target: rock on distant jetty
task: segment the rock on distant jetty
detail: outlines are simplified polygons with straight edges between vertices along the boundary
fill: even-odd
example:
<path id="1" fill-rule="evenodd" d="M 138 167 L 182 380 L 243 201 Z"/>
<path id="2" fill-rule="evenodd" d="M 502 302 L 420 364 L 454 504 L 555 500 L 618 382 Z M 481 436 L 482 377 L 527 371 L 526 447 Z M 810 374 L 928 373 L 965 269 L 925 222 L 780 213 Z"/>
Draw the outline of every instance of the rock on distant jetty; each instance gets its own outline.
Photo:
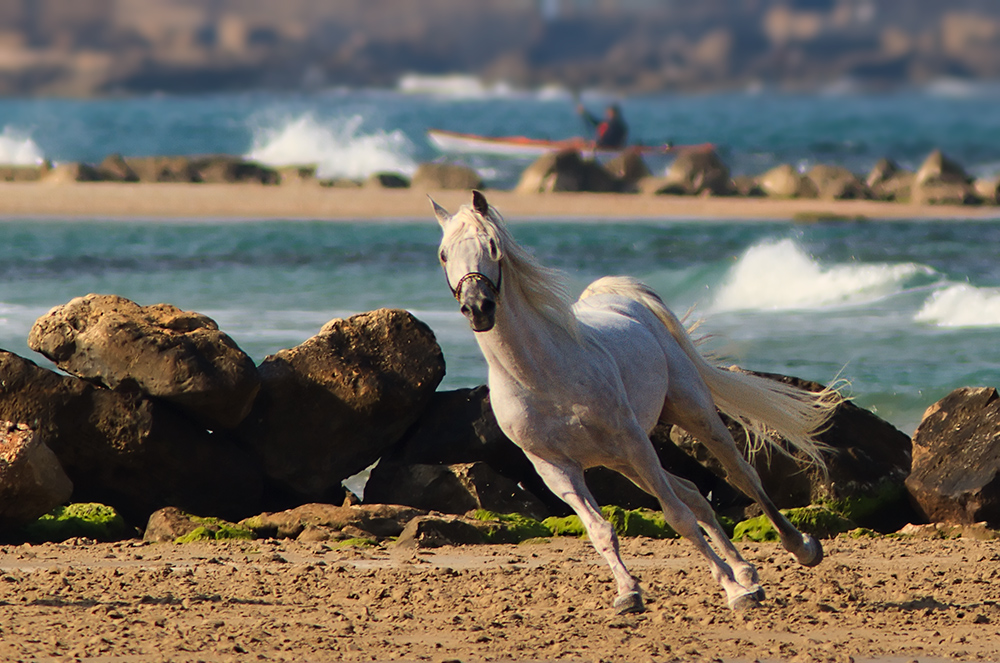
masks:
<path id="1" fill-rule="evenodd" d="M 142 306 L 120 296 L 91 294 L 54 308 L 35 322 L 28 337 L 29 347 L 47 357 L 68 373 L 113 389 L 136 388 L 146 394 L 169 401 L 193 415 L 211 429 L 235 427 L 249 412 L 259 387 L 259 380 L 254 362 L 209 317 L 165 304 Z"/>
<path id="2" fill-rule="evenodd" d="M 583 159 L 577 150 L 569 149 L 543 155 L 524 170 L 515 189 L 516 193 L 579 192 L 616 192 L 621 190 L 622 186 L 621 182 L 597 162 Z"/>
<path id="3" fill-rule="evenodd" d="M 74 485 L 64 471 L 57 457 L 45 443 L 39 433 L 22 424 L 0 420 L 0 533 L 33 521 L 69 500 Z"/>
<path id="4" fill-rule="evenodd" d="M 781 198 L 815 198 L 819 195 L 815 184 L 807 177 L 798 172 L 794 167 L 788 164 L 782 164 L 766 172 L 758 177 L 758 184 L 767 196 Z"/>
<path id="5" fill-rule="evenodd" d="M 298 501 L 338 501 L 342 496 L 341 481 L 363 470 L 378 459 L 385 449 L 394 444 L 420 415 L 444 375 L 444 358 L 431 329 L 404 310 L 381 309 L 347 318 L 332 320 L 315 336 L 296 347 L 268 356 L 258 368 L 263 387 L 252 412 L 239 428 L 239 435 L 257 451 L 267 475 Z"/>
<path id="6" fill-rule="evenodd" d="M 858 177 L 848 169 L 842 167 L 819 164 L 813 167 L 808 171 L 807 176 L 816 187 L 818 198 L 828 200 L 859 199 L 866 199 L 871 197 L 870 192 L 866 184 Z"/>
<path id="7" fill-rule="evenodd" d="M 422 163 L 418 167 L 410 183 L 411 188 L 425 190 L 462 190 L 479 189 L 483 187 L 483 180 L 476 171 L 469 167 L 457 164 L 437 163 Z"/>
<path id="8" fill-rule="evenodd" d="M 912 201 L 919 204 L 940 204 L 959 205 L 977 201 L 972 184 L 973 180 L 958 163 L 945 156 L 940 150 L 934 150 L 925 160 L 917 172 L 913 184 Z"/>
<path id="9" fill-rule="evenodd" d="M 968 524 L 984 521 L 993 528 L 1000 528 L 1000 394 L 992 387 L 967 387 L 954 390 L 927 410 L 913 437 L 913 468 L 905 483 L 919 510 L 932 522 Z"/>
<path id="10" fill-rule="evenodd" d="M 712 195 L 730 195 L 736 192 L 729 169 L 714 150 L 705 151 L 689 150 L 681 153 L 673 162 L 667 172 L 664 183 L 659 189 L 658 193 L 671 193 L 693 195 L 708 193 Z"/>

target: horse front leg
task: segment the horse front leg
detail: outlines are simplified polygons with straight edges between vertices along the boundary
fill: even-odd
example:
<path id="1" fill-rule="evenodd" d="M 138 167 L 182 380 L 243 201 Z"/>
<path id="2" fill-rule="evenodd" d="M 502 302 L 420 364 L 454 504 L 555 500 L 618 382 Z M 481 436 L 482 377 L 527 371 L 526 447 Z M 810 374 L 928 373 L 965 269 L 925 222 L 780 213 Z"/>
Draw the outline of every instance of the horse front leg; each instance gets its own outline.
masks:
<path id="1" fill-rule="evenodd" d="M 613 527 L 601 514 L 597 502 L 586 486 L 582 467 L 569 461 L 555 462 L 542 458 L 531 453 L 525 453 L 548 488 L 570 506 L 579 517 L 592 543 L 608 564 L 617 583 L 617 595 L 613 605 L 617 614 L 644 612 L 644 607 L 638 582 L 628 571 L 620 555 L 618 539 Z"/>

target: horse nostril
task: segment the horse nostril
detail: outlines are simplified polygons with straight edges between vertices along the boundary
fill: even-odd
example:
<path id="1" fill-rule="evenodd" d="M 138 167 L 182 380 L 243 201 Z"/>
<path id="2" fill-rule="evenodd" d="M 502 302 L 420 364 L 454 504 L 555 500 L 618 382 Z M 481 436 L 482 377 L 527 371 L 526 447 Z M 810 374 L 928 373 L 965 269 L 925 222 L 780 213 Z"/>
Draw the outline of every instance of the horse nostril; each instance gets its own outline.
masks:
<path id="1" fill-rule="evenodd" d="M 496 308 L 496 303 L 492 300 L 486 300 L 482 303 L 481 308 L 482 312 L 487 315 L 491 315 L 495 312 Z"/>
<path id="2" fill-rule="evenodd" d="M 460 308 L 460 312 L 464 315 L 468 315 L 472 312 L 469 306 L 463 304 Z"/>

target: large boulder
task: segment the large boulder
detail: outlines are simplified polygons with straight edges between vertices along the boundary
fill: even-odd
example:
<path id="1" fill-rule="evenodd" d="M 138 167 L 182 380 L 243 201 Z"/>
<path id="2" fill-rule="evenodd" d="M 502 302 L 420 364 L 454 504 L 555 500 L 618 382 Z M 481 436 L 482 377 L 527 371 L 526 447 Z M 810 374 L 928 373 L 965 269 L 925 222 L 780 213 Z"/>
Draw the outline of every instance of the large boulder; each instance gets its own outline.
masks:
<path id="1" fill-rule="evenodd" d="M 41 180 L 49 171 L 52 167 L 50 163 L 46 162 L 40 165 L 20 165 L 0 164 L 0 181 L 9 182 L 33 182 Z"/>
<path id="2" fill-rule="evenodd" d="M 164 506 L 176 506 L 195 513 L 204 513 L 232 519 L 260 511 L 262 484 L 261 472 L 245 451 L 222 433 L 211 434 L 181 415 L 171 406 L 144 397 L 137 391 L 114 391 L 98 387 L 77 378 L 58 374 L 11 353 L 0 350 L 0 419 L 27 422 L 39 433 L 58 458 L 74 485 L 73 500 L 83 502 L 98 502 L 114 506 L 133 523 L 144 523 L 152 512 Z"/>
<path id="3" fill-rule="evenodd" d="M 551 515 L 540 500 L 519 486 L 516 482 L 501 475 L 481 461 L 454 465 L 432 465 L 420 464 L 397 466 L 388 471 L 375 468 L 365 487 L 365 501 L 371 503 L 392 503 L 405 504 L 424 510 L 455 514 L 462 514 L 475 509 L 483 509 L 500 513 L 519 513 L 539 520 Z"/>
<path id="4" fill-rule="evenodd" d="M 328 322 L 318 334 L 298 346 L 267 357 L 258 368 L 263 385 L 252 412 L 239 428 L 239 435 L 256 450 L 269 477 L 286 492 L 288 500 L 327 502 L 338 502 L 342 497 L 341 482 L 375 462 L 387 448 L 396 443 L 427 405 L 444 374 L 444 358 L 431 329 L 404 310 L 382 309 Z"/>
<path id="5" fill-rule="evenodd" d="M 736 190 L 728 167 L 714 150 L 689 150 L 681 153 L 671 165 L 666 174 L 667 185 L 661 189 L 660 193 L 676 193 L 690 195 L 697 195 L 705 193 L 713 195 L 732 195 Z"/>
<path id="6" fill-rule="evenodd" d="M 869 172 L 865 180 L 867 186 L 872 189 L 890 180 L 902 172 L 904 172 L 894 160 L 887 158 L 881 158 L 873 167 Z"/>
<path id="7" fill-rule="evenodd" d="M 44 442 L 41 436 L 26 425 L 0 420 L 0 532 L 5 532 L 33 521 L 68 501 L 72 493 L 73 486 L 54 453 Z"/>
<path id="8" fill-rule="evenodd" d="M 816 437 L 827 447 L 825 472 L 783 444 L 784 453 L 779 450 L 756 454 L 750 461 L 760 476 L 764 489 L 779 508 L 795 508 L 823 502 L 837 502 L 858 524 L 882 531 L 895 531 L 913 515 L 908 507 L 904 482 L 910 470 L 911 443 L 909 437 L 878 417 L 848 401 L 843 401 L 835 411 L 826 429 Z M 679 447 L 704 464 L 720 477 L 725 477 L 725 471 L 707 448 L 680 428 L 674 427 L 670 437 Z M 757 373 L 810 391 L 819 391 L 824 387 L 817 383 L 777 374 Z M 740 424 L 727 420 L 727 424 L 741 451 L 747 453 L 746 436 Z"/>
<path id="9" fill-rule="evenodd" d="M 514 192 L 521 193 L 578 192 L 616 192 L 622 190 L 622 183 L 596 161 L 583 159 L 577 150 L 569 149 L 543 155 L 523 171 Z"/>
<path id="10" fill-rule="evenodd" d="M 913 467 L 906 483 L 915 505 L 929 521 L 968 524 L 984 521 L 993 528 L 1000 528 L 1000 398 L 996 389 L 991 387 L 966 387 L 955 390 L 927 410 L 913 437 Z"/>
<path id="11" fill-rule="evenodd" d="M 973 180 L 960 165 L 946 156 L 939 150 L 934 150 L 925 160 L 915 175 L 912 187 L 912 201 L 918 204 L 939 204 L 958 205 L 979 202 L 972 185 Z"/>
<path id="12" fill-rule="evenodd" d="M 994 176 L 993 177 L 981 178 L 976 179 L 973 186 L 976 195 L 984 204 L 991 205 L 995 205 L 1000 204 L 1000 177 Z"/>
<path id="13" fill-rule="evenodd" d="M 283 538 L 297 538 L 309 529 L 322 528 L 332 531 L 341 531 L 349 528 L 362 531 L 376 538 L 399 536 L 407 523 L 417 517 L 425 515 L 425 511 L 403 505 L 386 504 L 338 506 L 319 503 L 309 503 L 285 511 L 264 513 L 242 520 L 240 525 L 254 532 L 256 537 Z"/>
<path id="14" fill-rule="evenodd" d="M 210 318 L 166 304 L 142 306 L 120 296 L 91 294 L 54 308 L 35 322 L 28 337 L 29 347 L 47 357 L 68 373 L 113 389 L 137 388 L 146 394 L 169 401 L 195 417 L 211 429 L 235 427 L 249 412 L 259 388 L 259 380 L 254 363 Z"/>
<path id="15" fill-rule="evenodd" d="M 109 155 L 97 166 L 97 170 L 102 180 L 116 182 L 139 182 L 139 177 L 120 154 L 114 153 Z"/>
<path id="16" fill-rule="evenodd" d="M 830 200 L 853 199 L 866 199 L 871 197 L 870 191 L 864 182 L 849 170 L 844 167 L 819 164 L 809 170 L 807 176 L 816 187 L 820 199 Z"/>
<path id="17" fill-rule="evenodd" d="M 414 174 L 410 183 L 411 188 L 425 190 L 464 190 L 479 189 L 483 187 L 483 181 L 479 174 L 473 169 L 464 165 L 441 163 L 421 163 Z"/>
<path id="18" fill-rule="evenodd" d="M 973 181 L 961 165 L 949 158 L 939 149 L 935 149 L 926 158 L 916 173 L 915 185 L 919 187 L 929 183 L 956 183 L 969 184 Z"/>
<path id="19" fill-rule="evenodd" d="M 815 198 L 819 195 L 815 184 L 807 177 L 798 172 L 794 167 L 788 164 L 782 164 L 764 173 L 757 178 L 758 184 L 767 196 L 779 198 Z"/>
<path id="20" fill-rule="evenodd" d="M 102 177 L 99 171 L 94 167 L 88 164 L 79 162 L 64 162 L 56 165 L 42 174 L 41 181 L 50 184 L 62 184 L 78 182 L 90 182 L 101 181 Z"/>

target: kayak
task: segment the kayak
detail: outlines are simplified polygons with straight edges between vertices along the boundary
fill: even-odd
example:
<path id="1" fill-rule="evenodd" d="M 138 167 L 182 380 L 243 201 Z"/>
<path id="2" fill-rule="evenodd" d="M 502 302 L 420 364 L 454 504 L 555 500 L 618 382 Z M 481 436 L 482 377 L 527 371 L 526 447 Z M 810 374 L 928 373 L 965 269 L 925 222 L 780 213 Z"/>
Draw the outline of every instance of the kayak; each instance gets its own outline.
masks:
<path id="1" fill-rule="evenodd" d="M 582 138 L 573 138 L 561 140 L 536 139 L 520 136 L 493 137 L 435 129 L 431 129 L 427 132 L 429 141 L 442 153 L 483 154 L 522 157 L 533 157 L 554 151 L 569 149 L 600 156 L 614 156 L 626 150 L 632 150 L 644 154 L 668 154 L 689 151 L 709 151 L 715 148 L 711 143 L 687 145 L 664 144 L 658 145 L 634 145 L 619 149 L 595 148 L 593 141 Z"/>

